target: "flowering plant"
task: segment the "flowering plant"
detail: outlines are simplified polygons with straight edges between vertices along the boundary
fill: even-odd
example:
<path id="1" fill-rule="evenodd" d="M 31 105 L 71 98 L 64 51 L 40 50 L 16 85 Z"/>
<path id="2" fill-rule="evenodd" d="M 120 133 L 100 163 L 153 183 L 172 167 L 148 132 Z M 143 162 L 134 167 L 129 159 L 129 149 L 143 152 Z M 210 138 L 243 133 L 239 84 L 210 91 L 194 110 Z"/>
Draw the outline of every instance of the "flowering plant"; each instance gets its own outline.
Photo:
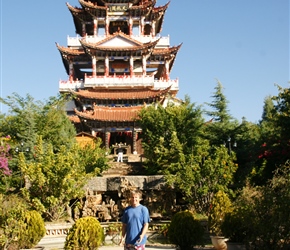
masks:
<path id="1" fill-rule="evenodd" d="M 8 142 L 10 140 L 10 136 L 5 136 L 7 137 L 1 137 L 0 140 L 0 173 L 4 173 L 3 174 L 8 176 L 11 175 L 12 171 L 9 169 L 8 164 L 8 160 L 10 156 L 9 150 L 10 152 L 10 146 Z"/>

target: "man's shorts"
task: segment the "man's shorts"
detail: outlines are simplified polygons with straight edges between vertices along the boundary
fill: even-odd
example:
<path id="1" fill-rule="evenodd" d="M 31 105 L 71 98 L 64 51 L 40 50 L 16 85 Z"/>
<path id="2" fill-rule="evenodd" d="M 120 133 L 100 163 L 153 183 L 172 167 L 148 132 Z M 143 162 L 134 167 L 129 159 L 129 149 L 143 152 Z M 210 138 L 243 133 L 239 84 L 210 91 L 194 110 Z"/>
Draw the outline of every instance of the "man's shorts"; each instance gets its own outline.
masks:
<path id="1" fill-rule="evenodd" d="M 138 245 L 126 244 L 128 245 L 124 245 L 124 250 L 145 250 L 145 245 Z"/>

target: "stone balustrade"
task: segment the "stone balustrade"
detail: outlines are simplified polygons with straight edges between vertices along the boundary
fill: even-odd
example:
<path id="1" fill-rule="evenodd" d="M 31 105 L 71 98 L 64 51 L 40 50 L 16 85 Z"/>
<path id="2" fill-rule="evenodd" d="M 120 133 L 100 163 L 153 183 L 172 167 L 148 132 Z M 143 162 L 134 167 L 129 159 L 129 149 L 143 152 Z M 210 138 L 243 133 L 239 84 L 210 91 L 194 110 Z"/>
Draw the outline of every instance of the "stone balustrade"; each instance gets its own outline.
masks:
<path id="1" fill-rule="evenodd" d="M 96 77 L 88 76 L 85 77 L 85 81 L 81 80 L 76 80 L 72 81 L 68 80 L 67 81 L 63 80 L 59 81 L 59 87 L 60 91 L 64 92 L 72 90 L 75 90 L 79 88 L 90 87 L 96 87 L 100 86 L 104 87 L 126 87 L 131 86 L 129 87 L 138 86 L 150 86 L 156 89 L 164 89 L 170 86 L 172 90 L 179 90 L 179 79 L 169 80 L 162 79 L 158 80 L 151 76 L 132 76 L 134 77 L 126 76 L 119 76 L 113 75 L 115 76 L 106 76 L 108 77 L 100 76 L 94 76 Z"/>
<path id="2" fill-rule="evenodd" d="M 70 223 L 46 223 L 45 228 L 46 226 L 46 236 L 66 236 L 69 230 L 72 226 L 74 224 Z"/>

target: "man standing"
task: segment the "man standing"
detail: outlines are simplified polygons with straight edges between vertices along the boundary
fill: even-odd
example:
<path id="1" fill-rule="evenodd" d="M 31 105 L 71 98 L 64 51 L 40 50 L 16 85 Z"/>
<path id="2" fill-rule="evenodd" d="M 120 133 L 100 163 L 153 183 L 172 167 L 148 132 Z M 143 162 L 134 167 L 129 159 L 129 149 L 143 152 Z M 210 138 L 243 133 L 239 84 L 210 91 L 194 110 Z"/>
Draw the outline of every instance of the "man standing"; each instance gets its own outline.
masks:
<path id="1" fill-rule="evenodd" d="M 145 250 L 145 245 L 147 238 L 146 234 L 148 229 L 150 220 L 148 208 L 140 204 L 140 200 L 142 196 L 141 191 L 131 191 L 130 196 L 130 201 L 131 205 L 126 208 L 122 217 L 122 236 L 121 240 L 120 245 L 124 245 L 124 250 L 128 250 L 132 249 L 132 247 L 138 250 Z"/>
<path id="2" fill-rule="evenodd" d="M 117 160 L 117 162 L 123 162 L 123 148 L 122 150 L 120 143 L 117 150 L 118 157 Z"/>

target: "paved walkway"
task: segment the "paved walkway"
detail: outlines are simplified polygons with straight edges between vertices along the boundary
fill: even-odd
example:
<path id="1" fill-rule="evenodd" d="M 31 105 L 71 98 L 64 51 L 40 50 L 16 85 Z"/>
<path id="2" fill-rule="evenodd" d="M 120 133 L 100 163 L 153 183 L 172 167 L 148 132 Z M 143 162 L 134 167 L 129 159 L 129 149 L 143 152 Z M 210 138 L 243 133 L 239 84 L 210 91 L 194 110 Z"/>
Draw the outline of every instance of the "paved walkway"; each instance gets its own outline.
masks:
<path id="1" fill-rule="evenodd" d="M 55 236 L 57 237 L 44 237 L 38 244 L 38 246 L 44 247 L 45 250 L 54 250 L 63 249 L 65 240 L 65 237 L 59 237 Z M 146 249 L 154 250 L 167 249 L 175 249 L 175 247 L 169 245 L 165 245 L 160 244 L 160 245 L 148 245 L 147 244 Z M 101 250 L 123 250 L 123 247 L 114 245 L 109 245 L 107 246 L 102 246 L 98 249 Z"/>
<path id="2" fill-rule="evenodd" d="M 49 239 L 45 237 L 39 242 L 38 246 L 44 247 L 45 250 L 56 250 L 65 249 L 63 248 L 64 246 L 65 238 L 63 237 L 49 237 Z M 145 246 L 147 250 L 157 250 L 164 249 L 169 250 L 173 250 L 177 249 L 173 246 L 171 245 L 166 245 L 162 244 L 158 245 L 151 245 L 149 244 Z M 123 247 L 114 245 L 109 245 L 107 246 L 102 246 L 98 249 L 101 250 L 123 250 Z M 205 246 L 207 247 L 197 248 L 194 249 L 198 250 L 211 250 L 214 248 L 211 246 Z"/>

